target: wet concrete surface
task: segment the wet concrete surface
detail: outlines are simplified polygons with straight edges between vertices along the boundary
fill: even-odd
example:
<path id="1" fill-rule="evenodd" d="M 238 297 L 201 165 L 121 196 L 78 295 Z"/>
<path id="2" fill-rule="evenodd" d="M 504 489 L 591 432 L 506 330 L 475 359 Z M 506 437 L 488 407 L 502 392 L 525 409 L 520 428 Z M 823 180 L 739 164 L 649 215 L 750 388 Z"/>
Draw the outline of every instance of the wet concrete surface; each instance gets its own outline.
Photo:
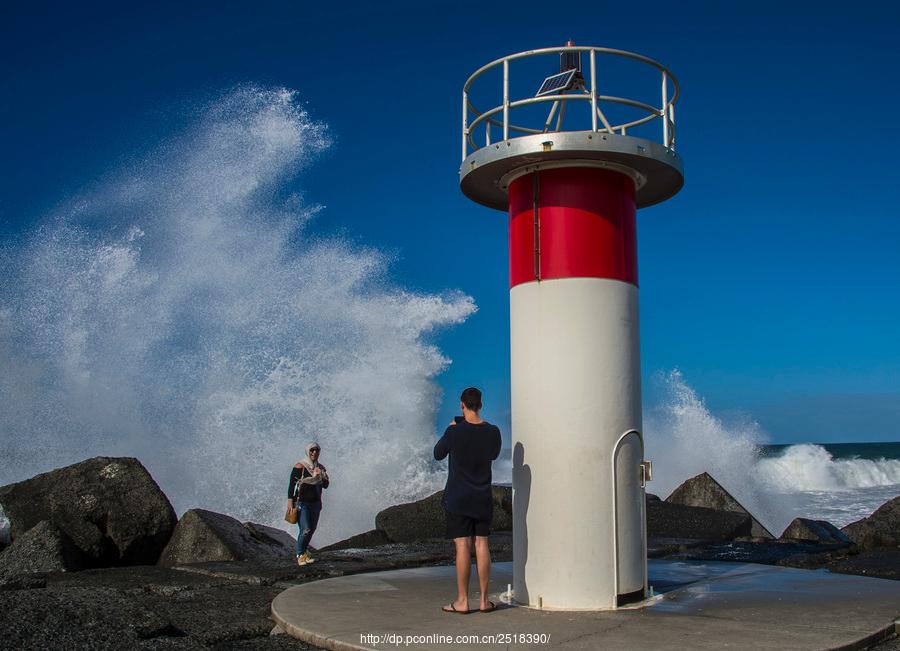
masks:
<path id="1" fill-rule="evenodd" d="M 807 570 L 743 563 L 653 560 L 648 561 L 649 582 L 656 595 L 645 607 L 602 612 L 559 612 L 504 605 L 494 613 L 446 614 L 440 610 L 455 594 L 454 567 L 430 567 L 389 571 L 321 580 L 288 589 L 277 596 L 272 605 L 273 617 L 290 635 L 327 649 L 446 648 L 500 649 L 525 648 L 565 649 L 640 648 L 693 649 L 818 649 L 865 648 L 893 635 L 900 612 L 900 582 Z M 492 574 L 491 597 L 496 602 L 512 581 L 512 563 L 495 563 Z M 476 597 L 477 584 L 473 569 L 472 596 Z"/>

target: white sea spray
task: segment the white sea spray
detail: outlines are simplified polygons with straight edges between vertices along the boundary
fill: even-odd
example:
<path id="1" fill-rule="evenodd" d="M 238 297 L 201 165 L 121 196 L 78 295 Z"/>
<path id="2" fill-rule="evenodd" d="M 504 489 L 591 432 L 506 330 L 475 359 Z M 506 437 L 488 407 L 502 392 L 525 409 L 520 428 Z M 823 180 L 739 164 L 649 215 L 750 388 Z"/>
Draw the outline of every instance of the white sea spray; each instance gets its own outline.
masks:
<path id="1" fill-rule="evenodd" d="M 26 241 L 3 251 L 0 301 L 0 485 L 95 455 L 139 457 L 180 511 L 202 507 L 269 524 L 278 524 L 284 508 L 289 472 L 311 438 L 319 440 L 330 476 L 318 544 L 370 528 L 377 510 L 438 488 L 441 480 L 430 460 L 439 390 L 433 379 L 450 362 L 428 339 L 435 331 L 464 321 L 476 308 L 471 298 L 457 291 L 440 295 L 411 292 L 391 281 L 385 255 L 336 238 L 316 238 L 306 225 L 319 209 L 283 190 L 331 141 L 327 127 L 308 116 L 293 92 L 244 86 L 207 105 L 191 128 L 139 162 L 69 202 Z"/>

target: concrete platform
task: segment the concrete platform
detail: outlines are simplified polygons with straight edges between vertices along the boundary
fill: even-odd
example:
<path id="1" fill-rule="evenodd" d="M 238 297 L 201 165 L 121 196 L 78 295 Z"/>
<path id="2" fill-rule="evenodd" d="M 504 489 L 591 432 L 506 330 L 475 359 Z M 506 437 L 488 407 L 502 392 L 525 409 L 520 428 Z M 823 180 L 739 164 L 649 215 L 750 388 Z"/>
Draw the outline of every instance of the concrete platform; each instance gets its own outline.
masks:
<path id="1" fill-rule="evenodd" d="M 815 571 L 740 563 L 649 560 L 650 583 L 658 595 L 645 607 L 607 612 L 555 612 L 503 605 L 494 613 L 446 614 L 439 609 L 456 595 L 454 567 L 429 567 L 346 576 L 295 586 L 280 594 L 271 605 L 274 618 L 290 635 L 312 644 L 333 650 L 405 648 L 428 649 L 502 649 L 525 648 L 560 649 L 839 649 L 862 648 L 895 633 L 900 612 L 900 582 Z M 491 598 L 500 605 L 499 596 L 513 580 L 511 563 L 495 563 L 492 573 Z M 471 596 L 477 596 L 477 583 L 473 569 Z"/>

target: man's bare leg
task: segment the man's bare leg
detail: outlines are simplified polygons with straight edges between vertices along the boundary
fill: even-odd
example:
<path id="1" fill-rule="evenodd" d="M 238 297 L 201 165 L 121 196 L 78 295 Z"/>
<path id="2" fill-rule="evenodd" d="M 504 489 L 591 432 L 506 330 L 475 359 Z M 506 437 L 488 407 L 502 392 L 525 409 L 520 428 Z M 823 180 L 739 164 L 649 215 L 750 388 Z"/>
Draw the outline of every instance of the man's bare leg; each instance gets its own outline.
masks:
<path id="1" fill-rule="evenodd" d="M 489 581 L 491 565 L 490 553 L 488 541 L 488 537 L 484 536 L 475 536 L 475 547 L 476 559 L 480 590 L 480 603 L 479 608 L 483 610 L 491 609 L 491 605 L 488 599 Z"/>
<path id="2" fill-rule="evenodd" d="M 454 538 L 456 550 L 456 567 L 458 594 L 457 599 L 451 604 L 457 611 L 468 612 L 468 594 L 471 566 L 472 542 L 472 538 L 468 537 Z"/>

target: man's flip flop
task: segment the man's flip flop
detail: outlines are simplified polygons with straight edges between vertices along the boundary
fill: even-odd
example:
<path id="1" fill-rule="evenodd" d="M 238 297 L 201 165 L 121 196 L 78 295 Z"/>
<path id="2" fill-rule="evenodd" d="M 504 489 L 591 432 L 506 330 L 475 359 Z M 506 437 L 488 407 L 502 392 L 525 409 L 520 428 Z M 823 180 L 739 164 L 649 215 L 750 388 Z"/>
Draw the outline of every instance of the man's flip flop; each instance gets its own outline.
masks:
<path id="1" fill-rule="evenodd" d="M 460 614 L 465 615 L 472 611 L 467 610 L 465 611 L 457 610 L 452 603 L 448 606 L 443 606 L 442 611 L 446 613 Z"/>
<path id="2" fill-rule="evenodd" d="M 489 607 L 485 609 L 480 609 L 479 612 L 485 613 L 489 613 L 495 611 L 497 608 L 494 602 L 490 601 L 489 602 Z"/>

